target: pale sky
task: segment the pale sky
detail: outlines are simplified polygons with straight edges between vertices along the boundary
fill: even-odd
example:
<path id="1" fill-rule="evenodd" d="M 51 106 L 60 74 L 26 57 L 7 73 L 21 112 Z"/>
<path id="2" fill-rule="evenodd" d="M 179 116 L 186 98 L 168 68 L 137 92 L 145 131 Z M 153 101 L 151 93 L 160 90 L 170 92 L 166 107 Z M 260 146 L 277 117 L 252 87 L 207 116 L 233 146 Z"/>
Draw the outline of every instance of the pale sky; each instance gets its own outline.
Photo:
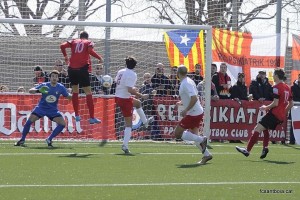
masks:
<path id="1" fill-rule="evenodd" d="M 113 22 L 138 23 L 154 23 L 156 24 L 161 22 L 154 20 L 154 10 L 147 10 L 141 13 L 136 14 L 133 16 L 127 16 L 121 20 L 117 18 L 121 16 L 121 13 L 127 14 L 134 11 L 141 10 L 149 6 L 149 1 L 143 0 L 125 0 L 125 5 L 120 6 L 116 5 L 112 5 L 112 16 L 111 18 Z M 113 39 L 126 39 L 158 41 L 162 41 L 162 33 L 167 30 L 156 30 L 144 29 L 142 30 L 127 28 L 122 29 L 118 28 L 113 28 L 111 34 Z M 256 20 L 245 26 L 248 30 L 254 34 L 275 34 L 276 28 L 276 18 L 269 20 Z M 282 12 L 282 19 L 281 23 L 282 27 L 282 32 L 286 33 L 286 23 L 288 16 L 290 19 L 290 33 L 289 37 L 291 39 L 291 33 L 296 34 L 300 34 L 299 22 L 296 14 L 289 13 L 287 10 L 292 10 L 288 8 L 284 8 Z M 241 9 L 245 12 L 249 12 L 252 8 L 257 6 L 268 0 L 245 0 L 245 2 Z M 106 13 L 105 7 L 95 13 L 88 21 L 96 21 L 105 22 L 105 11 Z M 92 28 L 90 32 L 91 37 L 96 38 L 105 38 L 104 28 Z M 173 0 L 172 5 L 180 10 L 185 11 L 184 4 L 184 0 Z M 46 9 L 48 15 L 51 15 L 51 12 L 55 11 L 55 5 L 51 0 Z M 276 4 L 266 10 L 265 13 L 274 13 L 276 9 Z M 106 2 L 106 0 L 97 0 L 94 6 L 97 6 Z M 175 22 L 182 23 L 177 16 L 172 16 L 172 18 Z M 34 2 L 37 0 L 29 0 L 29 4 L 32 9 L 35 10 L 35 4 L 30 4 L 30 2 Z M 78 1 L 76 1 L 70 6 L 78 7 Z M 61 37 L 65 37 L 69 34 L 62 34 Z M 165 21 L 162 23 L 166 24 L 169 23 Z M 45 26 L 45 31 L 47 28 Z M 289 44 L 291 40 L 289 39 Z"/>

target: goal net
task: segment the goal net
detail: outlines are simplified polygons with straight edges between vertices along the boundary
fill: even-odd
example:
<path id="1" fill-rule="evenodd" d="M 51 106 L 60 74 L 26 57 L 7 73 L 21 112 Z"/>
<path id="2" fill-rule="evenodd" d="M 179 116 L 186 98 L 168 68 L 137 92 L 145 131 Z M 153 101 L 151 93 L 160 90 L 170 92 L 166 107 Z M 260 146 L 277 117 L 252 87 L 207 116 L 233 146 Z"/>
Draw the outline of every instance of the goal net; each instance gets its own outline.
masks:
<path id="1" fill-rule="evenodd" d="M 103 56 L 105 60 L 104 65 L 97 65 L 97 61 L 91 56 L 92 68 L 91 74 L 99 77 L 107 74 L 114 78 L 118 70 L 124 67 L 124 57 L 133 56 L 137 59 L 138 63 L 135 69 L 138 77 L 136 89 L 144 93 L 150 94 L 150 98 L 141 102 L 147 117 L 154 116 L 154 122 L 148 128 L 144 128 L 138 115 L 134 110 L 133 123 L 133 137 L 137 139 L 171 139 L 175 137 L 173 131 L 180 117 L 180 109 L 174 109 L 175 104 L 178 100 L 178 83 L 174 66 L 185 64 L 189 69 L 190 76 L 198 80 L 197 75 L 203 76 L 210 83 L 211 47 L 211 27 L 207 26 L 185 25 L 168 25 L 109 23 L 62 21 L 34 20 L 0 19 L 0 24 L 2 43 L 0 50 L 1 59 L 0 66 L 0 85 L 8 86 L 8 91 L 0 93 L 0 138 L 14 138 L 20 136 L 26 119 L 41 96 L 28 94 L 28 90 L 35 85 L 41 76 L 45 75 L 54 69 L 59 69 L 65 74 L 68 68 L 63 61 L 64 66 L 59 68 L 59 60 L 64 61 L 59 47 L 62 42 L 78 37 L 80 30 L 86 30 L 89 34 L 89 39 L 95 43 L 95 51 Z M 58 138 L 96 139 L 117 139 L 122 138 L 124 127 L 124 120 L 119 108 L 114 103 L 114 87 L 108 89 L 101 86 L 101 79 L 94 79 L 92 85 L 96 117 L 102 120 L 101 125 L 92 125 L 88 123 L 89 116 L 84 94 L 80 95 L 80 109 L 79 113 L 82 119 L 80 122 L 75 122 L 75 116 L 71 102 L 61 97 L 59 101 L 59 108 L 68 124 Z M 29 138 L 44 138 L 57 126 L 46 117 L 35 122 L 30 131 Z M 206 101 L 204 122 L 206 133 L 209 133 L 209 113 L 210 101 Z M 13 35 L 12 27 L 18 29 L 21 34 Z M 25 93 L 17 92 L 19 87 L 25 87 Z M 205 84 L 206 91 L 210 91 L 211 84 Z M 57 29 L 63 29 L 59 34 L 55 34 Z M 209 98 L 210 93 L 201 99 Z M 70 87 L 66 81 L 65 87 Z M 43 73 L 38 72 L 41 68 Z M 157 64 L 162 62 L 163 66 Z M 166 81 L 160 77 L 165 77 Z"/>

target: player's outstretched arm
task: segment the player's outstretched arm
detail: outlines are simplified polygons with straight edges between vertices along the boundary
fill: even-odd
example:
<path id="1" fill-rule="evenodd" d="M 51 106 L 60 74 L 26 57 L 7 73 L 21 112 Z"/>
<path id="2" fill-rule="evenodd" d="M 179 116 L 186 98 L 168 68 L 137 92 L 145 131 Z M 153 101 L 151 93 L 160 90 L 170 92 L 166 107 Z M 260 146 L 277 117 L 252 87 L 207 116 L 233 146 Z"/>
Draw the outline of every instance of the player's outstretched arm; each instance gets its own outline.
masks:
<path id="1" fill-rule="evenodd" d="M 61 44 L 60 47 L 60 48 L 65 60 L 65 63 L 68 64 L 69 63 L 69 59 L 67 55 L 66 48 L 70 48 L 71 47 L 69 43 L 67 42 L 65 42 Z"/>
<path id="2" fill-rule="evenodd" d="M 92 47 L 89 47 L 88 50 L 89 55 L 90 55 L 98 59 L 99 60 L 99 64 L 103 63 L 103 61 L 102 56 L 96 53 Z"/>
<path id="3" fill-rule="evenodd" d="M 66 97 L 68 100 L 72 100 L 72 94 L 69 93 L 70 94 Z"/>
<path id="4" fill-rule="evenodd" d="M 37 88 L 34 87 L 29 90 L 29 93 L 32 94 L 38 93 L 47 94 L 49 90 L 49 87 L 44 85 L 44 86 Z"/>

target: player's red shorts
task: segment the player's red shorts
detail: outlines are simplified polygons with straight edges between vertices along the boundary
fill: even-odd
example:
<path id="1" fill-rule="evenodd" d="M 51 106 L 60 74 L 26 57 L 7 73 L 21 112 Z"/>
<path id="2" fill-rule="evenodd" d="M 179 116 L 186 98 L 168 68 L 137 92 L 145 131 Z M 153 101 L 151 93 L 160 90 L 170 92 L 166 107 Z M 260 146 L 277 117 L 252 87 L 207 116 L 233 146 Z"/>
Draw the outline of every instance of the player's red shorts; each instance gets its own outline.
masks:
<path id="1" fill-rule="evenodd" d="M 198 128 L 200 127 L 200 123 L 202 122 L 203 118 L 203 114 L 196 116 L 185 115 L 187 116 L 183 117 L 179 123 L 180 126 L 185 129 L 189 129 Z"/>
<path id="2" fill-rule="evenodd" d="M 115 97 L 115 101 L 118 106 L 119 106 L 124 117 L 131 117 L 133 113 L 133 99 L 132 97 L 128 98 L 123 98 Z"/>

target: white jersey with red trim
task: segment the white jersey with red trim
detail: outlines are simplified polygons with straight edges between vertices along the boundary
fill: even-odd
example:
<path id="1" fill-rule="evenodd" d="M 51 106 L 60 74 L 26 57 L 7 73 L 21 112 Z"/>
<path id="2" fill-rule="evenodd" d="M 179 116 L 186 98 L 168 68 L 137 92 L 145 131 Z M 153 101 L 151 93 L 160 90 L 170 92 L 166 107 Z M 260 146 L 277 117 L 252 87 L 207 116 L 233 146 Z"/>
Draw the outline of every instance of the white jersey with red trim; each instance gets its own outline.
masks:
<path id="1" fill-rule="evenodd" d="M 131 94 L 128 91 L 128 87 L 134 87 L 136 83 L 137 79 L 137 75 L 133 70 L 127 68 L 119 70 L 115 78 L 116 86 L 116 91 L 115 96 L 121 98 L 130 98 Z"/>
<path id="2" fill-rule="evenodd" d="M 191 100 L 192 95 L 193 96 L 197 96 L 198 95 L 198 91 L 194 81 L 188 77 L 186 77 L 186 78 L 182 80 L 181 85 L 180 83 L 179 93 L 184 109 L 187 108 Z M 187 115 L 194 116 L 201 115 L 203 112 L 203 108 L 200 103 L 199 99 L 198 99 L 194 106 L 187 112 Z"/>

